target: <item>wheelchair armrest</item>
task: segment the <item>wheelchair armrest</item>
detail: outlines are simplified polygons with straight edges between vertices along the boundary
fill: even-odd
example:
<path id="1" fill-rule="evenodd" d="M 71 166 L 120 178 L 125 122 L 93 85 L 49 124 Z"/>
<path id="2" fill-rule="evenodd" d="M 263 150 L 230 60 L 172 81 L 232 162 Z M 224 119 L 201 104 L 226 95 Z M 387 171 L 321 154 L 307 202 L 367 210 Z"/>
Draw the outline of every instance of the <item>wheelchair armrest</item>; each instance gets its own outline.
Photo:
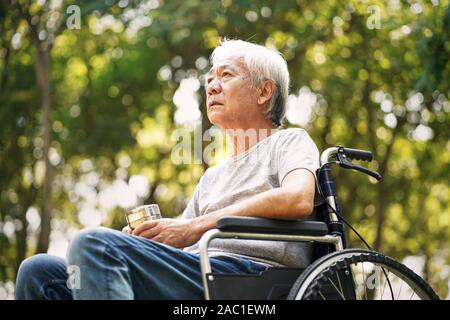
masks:
<path id="1" fill-rule="evenodd" d="M 326 223 L 317 221 L 290 220 L 280 220 L 263 218 L 249 217 L 222 217 L 217 223 L 217 227 L 220 231 L 233 232 L 262 233 L 294 235 L 319 236 L 323 236 L 328 234 L 328 228 Z"/>

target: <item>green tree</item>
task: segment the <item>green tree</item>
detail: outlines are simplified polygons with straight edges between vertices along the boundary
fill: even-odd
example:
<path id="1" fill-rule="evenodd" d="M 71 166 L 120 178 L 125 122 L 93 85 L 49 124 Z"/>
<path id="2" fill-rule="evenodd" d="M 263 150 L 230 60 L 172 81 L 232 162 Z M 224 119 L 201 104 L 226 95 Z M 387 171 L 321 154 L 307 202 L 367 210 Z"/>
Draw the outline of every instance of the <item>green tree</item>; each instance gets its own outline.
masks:
<path id="1" fill-rule="evenodd" d="M 173 132 L 183 126 L 178 119 L 184 102 L 175 101 L 185 85 L 191 87 L 189 99 L 196 102 L 183 115 L 198 120 L 197 102 L 202 120 L 201 134 L 212 126 L 206 117 L 202 76 L 208 68 L 207 58 L 221 37 L 245 39 L 279 49 L 287 59 L 292 82 L 287 126 L 305 126 L 321 149 L 338 144 L 373 151 L 375 161 L 368 165 L 385 177 L 378 185 L 363 175 L 340 169 L 334 170 L 344 213 L 374 248 L 398 259 L 413 255 L 424 257 L 424 275 L 443 298 L 448 295 L 450 227 L 449 150 L 449 38 L 450 10 L 447 1 L 418 2 L 352 1 L 238 1 L 228 0 L 205 2 L 199 0 L 181 1 L 64 1 L 60 7 L 52 7 L 51 2 L 10 0 L 0 5 L 0 282 L 14 281 L 18 266 L 24 258 L 70 239 L 76 230 L 91 224 L 119 228 L 125 223 L 123 213 L 127 204 L 157 202 L 166 217 L 180 214 L 208 163 L 174 164 L 171 155 L 176 142 Z M 80 29 L 67 29 L 69 5 L 78 5 L 81 13 Z M 355 237 L 349 233 L 351 245 L 362 246 Z M 186 126 L 193 143 L 196 133 Z M 127 198 L 127 192 L 116 196 L 117 190 L 128 191 L 133 197 Z M 147 190 L 132 189 L 145 185 Z"/>

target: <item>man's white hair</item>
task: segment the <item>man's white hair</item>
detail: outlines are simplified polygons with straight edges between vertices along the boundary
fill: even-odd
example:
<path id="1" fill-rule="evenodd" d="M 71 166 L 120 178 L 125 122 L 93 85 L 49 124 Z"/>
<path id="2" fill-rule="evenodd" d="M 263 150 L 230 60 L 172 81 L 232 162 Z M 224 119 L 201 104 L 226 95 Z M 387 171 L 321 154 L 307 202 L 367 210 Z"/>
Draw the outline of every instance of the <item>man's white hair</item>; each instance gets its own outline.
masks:
<path id="1" fill-rule="evenodd" d="M 210 61 L 213 66 L 217 61 L 230 56 L 242 57 L 249 71 L 253 87 L 260 85 L 265 80 L 273 80 L 276 86 L 276 89 L 271 99 L 267 113 L 267 117 L 271 122 L 274 127 L 279 127 L 285 115 L 289 84 L 289 74 L 286 61 L 282 56 L 281 53 L 276 50 L 269 49 L 263 46 L 240 40 L 232 40 L 224 39 L 215 49 L 210 57 Z"/>

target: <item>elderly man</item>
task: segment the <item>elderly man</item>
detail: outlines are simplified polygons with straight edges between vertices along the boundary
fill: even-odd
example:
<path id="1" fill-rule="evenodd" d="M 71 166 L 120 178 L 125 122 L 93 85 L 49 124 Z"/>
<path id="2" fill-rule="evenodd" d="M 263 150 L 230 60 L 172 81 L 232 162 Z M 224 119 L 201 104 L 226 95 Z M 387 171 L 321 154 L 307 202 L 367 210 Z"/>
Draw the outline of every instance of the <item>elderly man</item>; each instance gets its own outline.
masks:
<path id="1" fill-rule="evenodd" d="M 211 58 L 212 67 L 206 77 L 207 109 L 209 121 L 227 131 L 233 145 L 233 154 L 223 162 L 205 172 L 197 186 L 192 198 L 180 219 L 164 219 L 147 221 L 132 231 L 126 227 L 120 232 L 104 228 L 87 229 L 79 233 L 71 243 L 67 256 L 67 263 L 62 259 L 47 255 L 38 255 L 25 260 L 20 267 L 17 279 L 16 299 L 202 299 L 204 295 L 200 271 L 197 243 L 205 232 L 215 227 L 218 220 L 225 216 L 250 216 L 290 220 L 310 217 L 314 207 L 315 176 L 319 155 L 317 148 L 307 133 L 301 129 L 274 130 L 280 126 L 285 112 L 289 81 L 286 62 L 278 52 L 255 44 L 238 40 L 223 41 L 214 51 Z M 309 263 L 311 252 L 307 244 L 250 240 L 214 240 L 211 244 L 211 264 L 214 272 L 237 273 L 258 273 L 272 266 L 303 266 Z M 79 285 L 69 289 L 67 283 L 69 266 L 75 266 L 79 272 Z"/>

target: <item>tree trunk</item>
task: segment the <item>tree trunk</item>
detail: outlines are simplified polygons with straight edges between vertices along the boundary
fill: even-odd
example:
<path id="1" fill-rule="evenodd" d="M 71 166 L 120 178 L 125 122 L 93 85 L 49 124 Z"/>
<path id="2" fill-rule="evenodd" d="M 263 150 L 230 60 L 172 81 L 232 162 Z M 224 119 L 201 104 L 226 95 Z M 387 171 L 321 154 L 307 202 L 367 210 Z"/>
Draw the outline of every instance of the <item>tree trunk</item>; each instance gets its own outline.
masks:
<path id="1" fill-rule="evenodd" d="M 51 215 L 52 205 L 51 199 L 52 189 L 51 181 L 52 177 L 51 166 L 49 159 L 50 138 L 50 108 L 51 104 L 50 91 L 49 69 L 50 55 L 49 48 L 46 43 L 38 43 L 36 48 L 37 52 L 36 75 L 37 77 L 38 87 L 41 93 L 42 115 L 43 155 L 45 165 L 44 167 L 45 173 L 43 189 L 43 204 L 41 216 L 41 228 L 38 240 L 37 253 L 43 253 L 47 252 L 49 244 Z"/>
<path id="2" fill-rule="evenodd" d="M 28 7 L 18 1 L 11 1 L 11 5 L 17 10 L 19 15 L 27 22 L 31 34 L 31 38 L 36 50 L 36 64 L 35 62 L 37 86 L 40 92 L 42 111 L 41 126 L 43 141 L 44 175 L 43 200 L 41 218 L 41 228 L 38 240 L 37 253 L 47 252 L 49 244 L 50 228 L 52 204 L 51 203 L 51 176 L 52 178 L 51 165 L 49 160 L 50 136 L 50 109 L 51 105 L 50 86 L 50 59 L 51 43 L 46 40 L 40 40 L 39 35 L 39 24 L 33 23 L 33 19 Z M 50 9 L 50 2 L 45 2 L 42 8 L 42 13 L 38 18 L 45 25 L 48 17 L 48 13 Z"/>
<path id="3" fill-rule="evenodd" d="M 377 203 L 377 208 L 375 214 L 377 218 L 377 223 L 376 236 L 374 246 L 374 251 L 380 251 L 381 249 L 383 238 L 382 230 L 385 222 L 385 212 L 389 202 L 387 198 L 387 192 L 389 189 L 385 184 L 385 180 L 381 180 L 383 181 L 378 182 Z M 383 161 L 380 162 L 380 166 L 379 171 L 380 175 L 384 177 L 387 171 L 388 164 L 392 154 L 394 144 L 397 137 L 406 121 L 406 117 L 399 119 L 397 126 L 392 133 L 392 140 L 388 146 Z"/>
<path id="4" fill-rule="evenodd" d="M 212 142 L 208 141 L 204 141 L 203 136 L 206 131 L 210 129 L 212 125 L 207 116 L 207 112 L 206 101 L 205 103 L 201 103 L 201 105 L 200 109 L 202 113 L 202 118 L 201 127 L 202 125 L 201 132 L 201 143 L 202 145 L 200 154 L 196 155 L 200 157 L 204 172 L 209 168 L 209 163 L 206 162 L 203 156 L 203 153 L 208 144 Z M 195 145 L 195 139 L 198 138 L 194 136 L 194 147 Z M 195 149 L 194 152 L 196 151 Z"/>
<path id="5" fill-rule="evenodd" d="M 27 239 L 28 231 L 27 233 L 28 223 L 26 217 L 26 213 L 29 207 L 34 203 L 36 196 L 37 191 L 32 184 L 29 189 L 27 189 L 21 185 L 19 189 L 20 190 L 21 198 L 19 209 L 19 219 L 22 224 L 22 229 L 16 233 L 16 246 L 17 250 L 16 263 L 16 269 L 15 267 L 16 276 L 21 263 L 26 257 L 28 247 L 27 243 Z"/>

